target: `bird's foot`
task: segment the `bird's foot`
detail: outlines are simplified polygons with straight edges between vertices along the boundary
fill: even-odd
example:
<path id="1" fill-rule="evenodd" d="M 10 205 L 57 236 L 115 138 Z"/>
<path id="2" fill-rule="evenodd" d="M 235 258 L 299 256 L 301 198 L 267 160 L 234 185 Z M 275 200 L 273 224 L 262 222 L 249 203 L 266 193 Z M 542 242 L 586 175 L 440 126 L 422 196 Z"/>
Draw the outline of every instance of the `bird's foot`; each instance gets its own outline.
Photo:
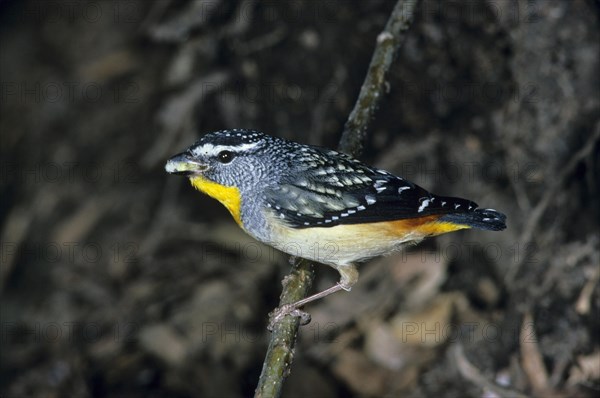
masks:
<path id="1" fill-rule="evenodd" d="M 300 325 L 306 325 L 311 321 L 311 317 L 309 313 L 301 310 L 297 308 L 295 304 L 287 304 L 273 310 L 269 315 L 269 323 L 267 327 L 269 331 L 273 331 L 275 325 L 283 319 L 287 315 L 288 315 L 300 318 Z"/>

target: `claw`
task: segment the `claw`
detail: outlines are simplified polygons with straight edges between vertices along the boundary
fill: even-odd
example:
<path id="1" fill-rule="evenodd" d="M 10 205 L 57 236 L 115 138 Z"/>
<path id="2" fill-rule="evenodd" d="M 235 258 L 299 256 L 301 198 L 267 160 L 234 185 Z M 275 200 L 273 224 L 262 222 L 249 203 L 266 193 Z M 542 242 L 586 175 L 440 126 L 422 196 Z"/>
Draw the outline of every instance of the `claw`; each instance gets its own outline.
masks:
<path id="1" fill-rule="evenodd" d="M 311 316 L 308 312 L 298 309 L 294 309 L 294 310 L 290 312 L 290 315 L 301 318 L 300 319 L 300 325 L 304 326 L 311 322 Z"/>
<path id="2" fill-rule="evenodd" d="M 303 325 L 310 323 L 311 319 L 310 314 L 295 307 L 294 304 L 287 304 L 277 308 L 269 314 L 269 323 L 267 329 L 272 332 L 276 324 L 282 320 L 287 315 L 288 315 L 300 318 L 300 324 Z"/>

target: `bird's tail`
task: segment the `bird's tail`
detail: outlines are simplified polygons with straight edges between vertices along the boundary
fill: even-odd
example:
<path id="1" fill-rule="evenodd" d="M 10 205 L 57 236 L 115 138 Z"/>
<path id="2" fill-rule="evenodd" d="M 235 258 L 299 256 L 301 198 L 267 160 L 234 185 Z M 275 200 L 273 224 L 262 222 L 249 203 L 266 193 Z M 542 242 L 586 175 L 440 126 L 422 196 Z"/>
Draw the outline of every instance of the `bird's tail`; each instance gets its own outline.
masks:
<path id="1" fill-rule="evenodd" d="M 506 215 L 495 210 L 491 209 L 482 209 L 478 208 L 468 212 L 452 213 L 446 214 L 439 218 L 438 221 L 447 222 L 460 225 L 465 225 L 472 228 L 487 230 L 497 231 L 506 229 Z"/>

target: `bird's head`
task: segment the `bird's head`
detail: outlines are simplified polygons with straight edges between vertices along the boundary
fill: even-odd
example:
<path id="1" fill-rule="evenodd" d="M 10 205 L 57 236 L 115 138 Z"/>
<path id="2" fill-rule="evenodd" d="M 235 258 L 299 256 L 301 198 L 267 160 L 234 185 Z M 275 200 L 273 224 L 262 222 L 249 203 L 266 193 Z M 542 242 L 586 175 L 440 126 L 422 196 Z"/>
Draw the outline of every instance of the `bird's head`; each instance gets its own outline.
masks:
<path id="1" fill-rule="evenodd" d="M 201 139 L 185 151 L 172 157 L 167 161 L 165 169 L 168 173 L 187 176 L 193 183 L 198 178 L 228 187 L 240 187 L 244 185 L 248 188 L 256 187 L 261 181 L 270 180 L 274 177 L 280 163 L 273 159 L 274 149 L 281 140 L 253 130 L 224 130 L 207 134 Z"/>

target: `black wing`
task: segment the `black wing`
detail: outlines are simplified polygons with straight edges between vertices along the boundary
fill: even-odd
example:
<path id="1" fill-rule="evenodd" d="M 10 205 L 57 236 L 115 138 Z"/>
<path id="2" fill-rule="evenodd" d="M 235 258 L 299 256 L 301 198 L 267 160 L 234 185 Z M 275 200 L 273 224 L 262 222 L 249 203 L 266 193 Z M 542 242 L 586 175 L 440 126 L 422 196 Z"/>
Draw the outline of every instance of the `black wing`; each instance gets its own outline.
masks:
<path id="1" fill-rule="evenodd" d="M 334 151 L 323 151 L 313 147 L 305 147 L 302 157 L 295 159 L 296 167 L 293 178 L 289 178 L 267 192 L 266 198 L 268 207 L 289 226 L 294 228 L 329 227 L 345 224 L 371 223 L 429 216 L 468 212 L 478 207 L 475 203 L 464 199 L 438 196 L 430 193 L 419 186 L 382 170 L 369 167 L 352 158 Z"/>

